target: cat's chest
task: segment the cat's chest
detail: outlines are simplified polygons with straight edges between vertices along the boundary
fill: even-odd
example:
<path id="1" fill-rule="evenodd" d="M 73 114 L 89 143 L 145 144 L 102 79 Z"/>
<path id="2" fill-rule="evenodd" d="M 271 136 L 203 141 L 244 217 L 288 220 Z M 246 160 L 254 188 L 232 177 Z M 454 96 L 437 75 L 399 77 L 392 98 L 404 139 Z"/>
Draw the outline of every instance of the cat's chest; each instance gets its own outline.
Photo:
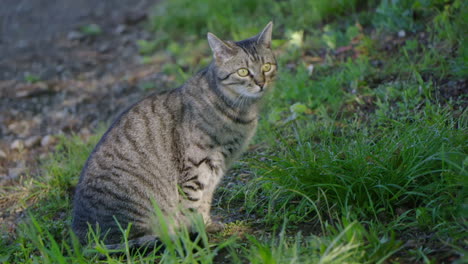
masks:
<path id="1" fill-rule="evenodd" d="M 218 152 L 222 157 L 227 167 L 229 167 L 242 153 L 247 147 L 255 133 L 256 128 L 256 124 L 252 124 L 252 126 L 243 127 L 239 129 L 235 133 L 230 130 L 223 131 L 223 133 L 220 133 L 221 137 L 220 140 L 222 143 L 216 148 L 216 152 Z"/>
<path id="2" fill-rule="evenodd" d="M 255 132 L 256 126 L 256 121 L 248 125 L 239 126 L 239 125 L 218 124 L 215 126 L 194 126 L 186 129 L 186 136 L 185 140 L 187 148 L 186 153 L 188 156 L 197 157 L 198 160 L 206 157 L 223 165 L 223 169 L 228 168 L 233 161 L 236 160 L 245 149 L 249 143 Z"/>
<path id="3" fill-rule="evenodd" d="M 217 134 L 219 138 L 220 140 L 221 138 L 221 144 L 225 144 L 230 142 L 234 140 L 239 140 L 239 142 L 249 141 L 251 138 L 255 133 L 256 128 L 257 124 L 256 119 L 252 124 L 246 125 L 223 125 L 218 127 L 217 130 Z"/>

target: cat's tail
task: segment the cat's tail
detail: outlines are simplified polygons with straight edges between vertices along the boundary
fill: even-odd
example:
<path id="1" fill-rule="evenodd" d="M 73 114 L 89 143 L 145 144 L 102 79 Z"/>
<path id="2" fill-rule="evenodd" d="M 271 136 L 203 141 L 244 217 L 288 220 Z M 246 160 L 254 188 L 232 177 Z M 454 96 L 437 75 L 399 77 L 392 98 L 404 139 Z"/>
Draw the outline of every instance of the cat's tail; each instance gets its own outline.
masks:
<path id="1" fill-rule="evenodd" d="M 147 236 L 140 237 L 133 239 L 129 240 L 128 243 L 111 244 L 105 245 L 107 249 L 110 253 L 110 255 L 120 255 L 125 254 L 127 247 L 131 255 L 138 253 L 146 255 L 156 250 L 156 254 L 163 252 L 166 248 L 164 243 L 156 236 L 152 235 L 145 235 Z M 206 247 L 207 245 L 201 240 L 197 239 L 199 233 L 190 233 L 189 236 L 190 240 L 194 241 L 198 241 L 198 247 Z M 104 255 L 98 255 L 101 260 L 107 257 Z M 197 249 L 192 249 L 195 253 Z"/>
<path id="2" fill-rule="evenodd" d="M 164 250 L 165 247 L 163 242 L 156 236 L 151 235 L 144 236 L 129 240 L 128 243 L 124 243 L 112 244 L 105 245 L 108 250 L 113 251 L 118 251 L 122 252 L 128 247 L 131 251 L 142 250 L 151 251 L 156 249 L 160 250 Z M 189 234 L 189 239 L 192 241 L 196 241 L 199 234 L 195 232 Z M 198 246 L 205 246 L 202 240 L 198 240 Z"/>
<path id="3" fill-rule="evenodd" d="M 149 252 L 153 251 L 155 249 L 160 249 L 158 250 L 164 249 L 164 245 L 163 244 L 156 236 L 152 235 L 145 235 L 147 236 L 140 237 L 133 239 L 129 240 L 128 243 L 110 244 L 106 245 L 106 248 L 111 251 L 115 251 L 120 252 L 124 251 L 127 247 L 132 251 L 143 250 Z"/>
<path id="4" fill-rule="evenodd" d="M 106 254 L 102 253 L 92 252 L 88 252 L 84 254 L 89 257 L 96 256 L 100 260 L 104 260 L 110 256 L 113 257 L 126 255 L 126 254 L 130 253 L 130 255 L 141 254 L 145 256 L 156 250 L 155 254 L 156 253 L 164 251 L 165 247 L 163 243 L 155 236 L 151 235 L 145 236 L 129 240 L 127 243 L 110 244 L 106 244 L 105 247 L 108 251 Z"/>

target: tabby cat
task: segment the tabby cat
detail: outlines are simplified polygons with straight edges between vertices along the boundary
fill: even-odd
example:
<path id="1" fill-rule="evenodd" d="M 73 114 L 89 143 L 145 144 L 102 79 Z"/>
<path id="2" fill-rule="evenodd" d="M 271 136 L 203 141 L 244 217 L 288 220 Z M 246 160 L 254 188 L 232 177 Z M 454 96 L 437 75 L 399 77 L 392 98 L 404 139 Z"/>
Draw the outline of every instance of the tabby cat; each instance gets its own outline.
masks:
<path id="1" fill-rule="evenodd" d="M 180 87 L 171 91 L 152 95 L 133 105 L 117 118 L 94 149 L 83 168 L 75 193 L 72 228 L 82 243 L 86 243 L 88 228 L 100 228 L 101 238 L 108 244 L 121 243 L 122 233 L 117 224 L 124 228 L 131 224 L 129 240 L 152 239 L 158 237 L 158 223 L 155 219 L 154 202 L 164 215 L 175 219 L 171 229 L 183 226 L 190 228 L 189 214 L 201 214 L 207 226 L 211 225 L 210 208 L 214 191 L 227 169 L 246 147 L 254 134 L 257 124 L 260 100 L 270 88 L 277 71 L 276 60 L 271 48 L 272 21 L 258 35 L 238 42 L 224 41 L 209 32 L 207 37 L 214 59 L 208 67 L 202 70 Z"/>

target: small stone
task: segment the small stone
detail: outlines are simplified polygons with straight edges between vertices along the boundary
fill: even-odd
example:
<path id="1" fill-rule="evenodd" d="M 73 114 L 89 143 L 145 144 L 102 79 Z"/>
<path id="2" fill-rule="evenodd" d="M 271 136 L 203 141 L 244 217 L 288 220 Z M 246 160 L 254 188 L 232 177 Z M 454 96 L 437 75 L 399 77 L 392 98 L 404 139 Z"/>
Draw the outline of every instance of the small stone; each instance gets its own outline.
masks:
<path id="1" fill-rule="evenodd" d="M 115 29 L 114 31 L 115 33 L 120 35 L 121 34 L 125 33 L 125 32 L 127 28 L 124 24 L 119 24 Z"/>
<path id="2" fill-rule="evenodd" d="M 10 145 L 10 149 L 15 150 L 22 150 L 24 148 L 24 144 L 23 140 L 17 139 L 18 140 L 14 140 L 12 144 Z"/>
<path id="3" fill-rule="evenodd" d="M 0 148 L 0 158 L 2 159 L 6 159 L 7 157 L 6 153 L 2 150 Z"/>
<path id="4" fill-rule="evenodd" d="M 18 98 L 30 98 L 42 95 L 47 94 L 53 93 L 53 90 L 49 89 L 49 88 L 46 83 L 42 82 L 38 82 L 36 83 L 32 83 L 20 84 L 15 87 L 16 92 L 15 95 Z"/>
<path id="5" fill-rule="evenodd" d="M 400 38 L 404 38 L 406 36 L 406 32 L 404 30 L 400 30 L 398 33 L 398 37 Z"/>
<path id="6" fill-rule="evenodd" d="M 33 136 L 29 138 L 24 141 L 24 145 L 26 148 L 30 148 L 35 146 L 41 142 L 41 137 L 39 136 Z"/>
<path id="7" fill-rule="evenodd" d="M 58 73 L 62 73 L 64 71 L 65 67 L 64 65 L 58 65 L 55 67 L 55 71 Z"/>
<path id="8" fill-rule="evenodd" d="M 16 130 L 17 126 L 18 126 L 17 123 L 10 123 L 12 124 L 8 125 L 8 130 L 12 131 Z"/>
<path id="9" fill-rule="evenodd" d="M 59 111 L 52 114 L 53 118 L 56 120 L 60 120 L 65 118 L 66 116 L 67 115 L 65 110 L 63 111 Z"/>
<path id="10" fill-rule="evenodd" d="M 70 31 L 67 36 L 68 39 L 71 40 L 79 40 L 83 38 L 84 38 L 84 34 L 81 33 L 77 31 Z"/>
<path id="11" fill-rule="evenodd" d="M 46 135 L 46 136 L 42 138 L 41 142 L 41 146 L 46 147 L 54 143 L 55 139 L 54 137 L 50 135 Z"/>
<path id="12" fill-rule="evenodd" d="M 31 124 L 27 121 L 23 120 L 22 121 L 14 122 L 8 125 L 8 130 L 13 133 L 17 135 L 24 135 L 29 133 L 30 125 Z"/>
<path id="13" fill-rule="evenodd" d="M 110 49 L 110 45 L 106 43 L 105 43 L 101 45 L 100 45 L 98 49 L 99 52 L 101 53 L 105 53 L 109 51 Z"/>
<path id="14" fill-rule="evenodd" d="M 33 117 L 33 122 L 35 125 L 39 125 L 41 124 L 43 119 L 40 115 L 37 115 Z"/>
<path id="15" fill-rule="evenodd" d="M 8 178 L 11 180 L 13 180 L 17 178 L 24 173 L 26 169 L 23 167 L 19 167 L 15 168 L 12 168 L 8 169 Z"/>

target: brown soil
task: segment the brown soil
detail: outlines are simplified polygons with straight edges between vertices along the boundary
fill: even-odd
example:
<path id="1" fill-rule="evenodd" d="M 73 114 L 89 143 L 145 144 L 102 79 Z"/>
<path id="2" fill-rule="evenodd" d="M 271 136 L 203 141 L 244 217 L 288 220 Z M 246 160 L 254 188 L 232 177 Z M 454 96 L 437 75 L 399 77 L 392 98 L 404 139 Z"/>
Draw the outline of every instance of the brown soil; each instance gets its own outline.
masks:
<path id="1" fill-rule="evenodd" d="M 140 88 L 142 83 L 153 82 L 155 87 L 162 86 L 167 77 L 160 73 L 159 63 L 142 64 L 136 41 L 143 39 L 148 40 L 154 37 L 146 28 L 149 7 L 158 1 L 144 0 L 97 1 L 93 0 L 74 1 L 70 0 L 46 0 L 28 1 L 4 0 L 0 9 L 0 226 L 7 227 L 13 231 L 15 222 L 21 211 L 14 205 L 18 197 L 10 186 L 20 186 L 20 182 L 40 174 L 39 161 L 53 151 L 58 136 L 76 134 L 84 138 L 88 137 L 100 123 L 107 123 L 127 106 L 143 97 L 147 92 Z M 91 24 L 97 24 L 100 32 L 93 34 L 85 34 L 81 27 Z"/>

